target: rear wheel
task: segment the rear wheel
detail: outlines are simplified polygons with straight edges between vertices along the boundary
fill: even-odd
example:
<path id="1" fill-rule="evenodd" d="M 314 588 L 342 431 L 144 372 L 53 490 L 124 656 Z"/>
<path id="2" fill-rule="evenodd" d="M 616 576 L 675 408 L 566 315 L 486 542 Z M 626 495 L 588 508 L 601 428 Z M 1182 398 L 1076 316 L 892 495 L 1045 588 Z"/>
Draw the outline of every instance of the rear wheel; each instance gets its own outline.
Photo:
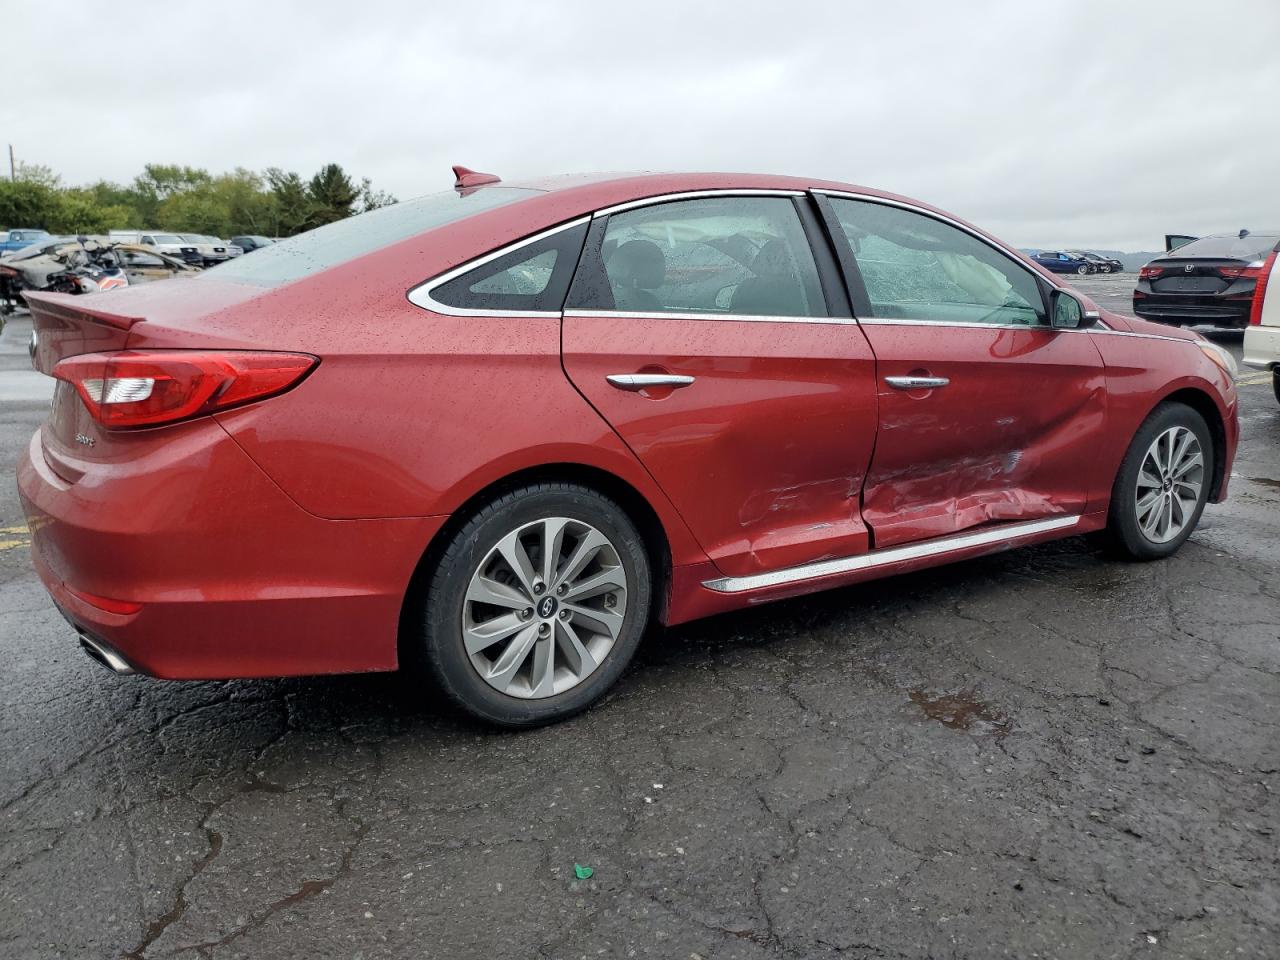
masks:
<path id="1" fill-rule="evenodd" d="M 1075 272 L 1079 275 L 1085 275 L 1089 273 L 1089 266 L 1082 264 L 1077 268 Z"/>
<path id="2" fill-rule="evenodd" d="M 563 719 L 585 709 L 611 687 L 631 659 L 647 624 L 652 590 L 649 562 L 640 534 L 623 510 L 612 500 L 591 489 L 572 484 L 544 483 L 518 489 L 486 504 L 454 535 L 437 565 L 428 590 L 420 641 L 427 665 L 447 694 L 466 711 L 501 726 L 528 727 Z"/>
<path id="3" fill-rule="evenodd" d="M 1272 374 L 1273 384 L 1273 389 L 1277 402 L 1280 403 L 1280 368 L 1278 368 L 1273 370 Z"/>
<path id="4" fill-rule="evenodd" d="M 1112 491 L 1108 528 L 1113 542 L 1121 554 L 1133 560 L 1153 560 L 1173 555 L 1195 528 L 1206 504 L 1214 467 L 1211 437 L 1202 415 L 1181 403 L 1162 403 L 1139 429 L 1123 461 Z"/>

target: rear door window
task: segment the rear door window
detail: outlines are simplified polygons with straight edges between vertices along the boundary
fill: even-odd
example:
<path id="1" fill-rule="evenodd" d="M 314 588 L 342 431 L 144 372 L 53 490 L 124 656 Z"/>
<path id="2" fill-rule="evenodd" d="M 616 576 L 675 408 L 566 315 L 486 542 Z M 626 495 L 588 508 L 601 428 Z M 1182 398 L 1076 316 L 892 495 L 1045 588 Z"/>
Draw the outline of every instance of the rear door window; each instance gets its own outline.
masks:
<path id="1" fill-rule="evenodd" d="M 596 262 L 582 272 L 582 283 L 576 282 L 568 304 L 574 308 L 620 312 L 795 317 L 824 317 L 828 315 L 814 258 L 791 198 L 723 196 L 658 203 L 609 215 Z"/>

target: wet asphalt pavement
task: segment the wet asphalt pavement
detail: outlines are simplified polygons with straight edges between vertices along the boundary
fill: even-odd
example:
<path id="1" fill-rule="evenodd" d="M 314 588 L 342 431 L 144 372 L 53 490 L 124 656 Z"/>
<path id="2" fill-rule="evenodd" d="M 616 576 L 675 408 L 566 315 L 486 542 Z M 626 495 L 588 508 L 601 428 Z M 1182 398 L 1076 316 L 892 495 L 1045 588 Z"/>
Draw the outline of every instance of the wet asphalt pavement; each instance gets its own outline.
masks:
<path id="1" fill-rule="evenodd" d="M 1173 560 L 1147 565 L 1116 563 L 1079 538 L 734 614 L 651 636 L 614 692 L 594 711 L 560 726 L 522 734 L 491 733 L 446 709 L 432 691 L 396 676 L 183 684 L 111 676 L 83 656 L 31 572 L 11 471 L 45 408 L 42 382 L 24 377 L 27 323 L 20 317 L 0 342 L 0 957 L 336 957 L 985 958 L 1276 957 L 1280 933 L 1280 412 L 1268 384 L 1242 370 L 1243 438 L 1229 503 L 1208 508 L 1202 528 Z M 1080 288 L 1125 310 L 1131 278 L 1085 279 Z M 1239 355 L 1239 335 L 1217 337 Z"/>

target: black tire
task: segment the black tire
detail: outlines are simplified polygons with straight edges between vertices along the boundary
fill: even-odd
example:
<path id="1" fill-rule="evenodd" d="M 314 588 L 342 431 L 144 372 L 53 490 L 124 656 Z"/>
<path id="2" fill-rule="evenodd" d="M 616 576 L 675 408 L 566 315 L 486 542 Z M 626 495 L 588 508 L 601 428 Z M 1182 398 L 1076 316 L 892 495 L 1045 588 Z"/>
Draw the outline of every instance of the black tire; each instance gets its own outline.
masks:
<path id="1" fill-rule="evenodd" d="M 1272 370 L 1272 375 L 1273 391 L 1278 403 L 1280 403 L 1280 368 Z"/>
<path id="2" fill-rule="evenodd" d="M 1099 268 L 1102 273 L 1106 274 L 1110 274 L 1112 271 L 1112 267 L 1109 265 L 1104 265 Z"/>
<path id="3" fill-rule="evenodd" d="M 1126 560 L 1147 561 L 1165 558 L 1175 553 L 1195 529 L 1204 510 L 1216 468 L 1211 435 L 1204 418 L 1195 410 L 1181 403 L 1167 402 L 1158 406 L 1137 431 L 1123 460 L 1112 490 L 1107 528 L 1108 538 L 1115 552 Z M 1148 450 L 1159 435 L 1173 427 L 1183 427 L 1191 431 L 1199 442 L 1204 462 L 1201 489 L 1190 520 L 1178 534 L 1166 542 L 1155 542 L 1144 534 L 1138 521 L 1136 498 L 1139 473 Z"/>
<path id="4" fill-rule="evenodd" d="M 1077 275 L 1086 275 L 1091 272 L 1087 265 L 1080 265 L 1076 270 Z"/>
<path id="5" fill-rule="evenodd" d="M 431 575 L 420 620 L 421 631 L 416 652 L 445 693 L 465 711 L 494 725 L 511 728 L 526 728 L 563 720 L 591 706 L 614 684 L 630 661 L 648 625 L 652 593 L 650 563 L 642 537 L 623 509 L 611 499 L 588 487 L 567 483 L 538 483 L 511 491 L 480 507 L 452 537 Z M 522 526 L 550 517 L 564 517 L 591 525 L 611 542 L 627 579 L 626 610 L 617 639 L 594 671 L 568 690 L 539 700 L 509 695 L 489 685 L 473 665 L 463 643 L 463 601 L 473 574 L 499 540 Z"/>

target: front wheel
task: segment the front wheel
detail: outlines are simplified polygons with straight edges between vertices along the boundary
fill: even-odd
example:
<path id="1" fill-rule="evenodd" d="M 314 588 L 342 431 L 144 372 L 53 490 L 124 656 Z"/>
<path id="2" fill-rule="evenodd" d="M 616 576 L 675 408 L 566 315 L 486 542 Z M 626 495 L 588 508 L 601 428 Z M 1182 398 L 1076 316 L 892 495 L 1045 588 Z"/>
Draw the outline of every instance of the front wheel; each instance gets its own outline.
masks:
<path id="1" fill-rule="evenodd" d="M 564 719 L 588 707 L 611 687 L 631 659 L 647 626 L 652 591 L 650 565 L 640 533 L 620 506 L 596 490 L 572 484 L 542 483 L 517 489 L 484 505 L 456 532 L 438 562 L 427 592 L 420 651 L 443 690 L 463 709 L 493 724 L 510 727 L 529 727 Z"/>
<path id="2" fill-rule="evenodd" d="M 1214 468 L 1212 441 L 1206 423 L 1198 412 L 1180 403 L 1166 403 L 1157 408 L 1138 430 L 1123 461 L 1112 491 L 1108 529 L 1114 544 L 1124 557 L 1143 561 L 1172 556 L 1194 530 L 1206 504 Z"/>
<path id="3" fill-rule="evenodd" d="M 1280 368 L 1275 368 L 1272 373 L 1273 392 L 1274 392 L 1277 402 L 1280 403 Z"/>

